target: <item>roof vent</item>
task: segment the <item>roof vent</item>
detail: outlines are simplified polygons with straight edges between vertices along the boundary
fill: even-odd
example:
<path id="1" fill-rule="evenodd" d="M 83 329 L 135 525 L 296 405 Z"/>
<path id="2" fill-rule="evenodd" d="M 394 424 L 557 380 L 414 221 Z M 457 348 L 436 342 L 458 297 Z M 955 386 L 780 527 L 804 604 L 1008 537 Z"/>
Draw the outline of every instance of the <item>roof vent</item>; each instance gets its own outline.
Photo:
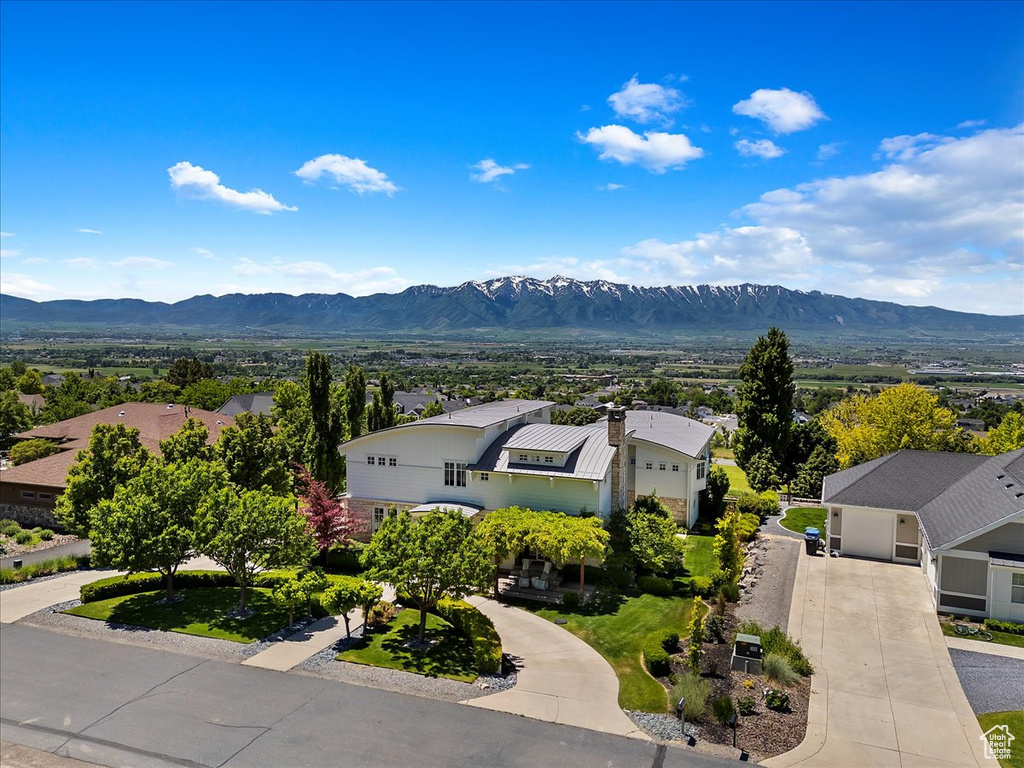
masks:
<path id="1" fill-rule="evenodd" d="M 998 476 L 997 474 L 997 479 L 1001 479 L 1005 478 L 1005 474 L 999 474 Z"/>
<path id="2" fill-rule="evenodd" d="M 172 403 L 170 403 L 167 405 L 167 409 L 172 409 L 174 408 L 174 404 Z"/>
<path id="3" fill-rule="evenodd" d="M 126 411 L 122 410 L 119 412 L 119 416 L 123 416 L 122 417 L 126 415 Z"/>
<path id="4" fill-rule="evenodd" d="M 1016 498 L 1020 498 L 1022 496 L 1024 496 L 1024 492 L 1018 492 L 1014 494 L 1015 499 Z"/>
<path id="5" fill-rule="evenodd" d="M 224 423 L 223 421 L 219 420 L 217 420 L 216 423 L 218 426 L 222 426 Z"/>
<path id="6" fill-rule="evenodd" d="M 1004 486 L 1007 489 L 1011 488 L 1015 484 L 1011 483 L 1009 483 Z"/>

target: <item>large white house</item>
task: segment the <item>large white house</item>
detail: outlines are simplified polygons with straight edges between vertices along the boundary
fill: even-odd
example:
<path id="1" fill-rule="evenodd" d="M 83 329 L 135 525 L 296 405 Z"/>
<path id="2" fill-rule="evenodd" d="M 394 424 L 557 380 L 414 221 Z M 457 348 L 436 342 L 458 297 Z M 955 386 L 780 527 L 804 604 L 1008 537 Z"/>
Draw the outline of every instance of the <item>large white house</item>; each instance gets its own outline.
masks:
<path id="1" fill-rule="evenodd" d="M 967 454 L 903 450 L 826 477 L 821 500 L 828 510 L 827 539 L 829 548 L 848 555 L 921 565 L 932 587 L 933 600 L 940 611 L 1024 622 L 1024 449 L 990 457 Z"/>
<path id="2" fill-rule="evenodd" d="M 588 426 L 551 425 L 551 401 L 505 400 L 481 405 L 367 434 L 340 445 L 339 450 L 347 459 L 347 507 L 377 527 L 392 505 L 415 512 L 440 507 L 459 508 L 469 516 L 512 505 L 577 514 L 585 510 L 606 518 L 613 510 L 626 506 L 638 495 L 658 494 L 678 521 L 692 526 L 698 514 L 698 493 L 705 488 L 713 428 L 689 419 L 667 413 L 632 411 L 612 406 L 604 420 Z"/>

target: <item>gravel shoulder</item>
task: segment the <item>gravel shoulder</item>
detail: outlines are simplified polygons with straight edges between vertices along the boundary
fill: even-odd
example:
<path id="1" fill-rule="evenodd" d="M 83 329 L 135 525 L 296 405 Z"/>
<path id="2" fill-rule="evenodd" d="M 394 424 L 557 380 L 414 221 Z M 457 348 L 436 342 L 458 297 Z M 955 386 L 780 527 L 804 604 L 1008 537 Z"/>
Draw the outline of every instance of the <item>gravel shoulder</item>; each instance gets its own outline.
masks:
<path id="1" fill-rule="evenodd" d="M 743 592 L 735 613 L 739 621 L 755 621 L 764 626 L 769 627 L 777 625 L 786 631 L 791 606 L 798 559 L 804 550 L 802 539 L 778 535 L 762 530 L 748 556 L 747 569 L 741 581 Z"/>
<path id="2" fill-rule="evenodd" d="M 964 691 L 975 714 L 994 712 L 1024 710 L 1024 660 L 995 656 L 990 654 L 971 652 L 950 648 L 949 653 Z"/>

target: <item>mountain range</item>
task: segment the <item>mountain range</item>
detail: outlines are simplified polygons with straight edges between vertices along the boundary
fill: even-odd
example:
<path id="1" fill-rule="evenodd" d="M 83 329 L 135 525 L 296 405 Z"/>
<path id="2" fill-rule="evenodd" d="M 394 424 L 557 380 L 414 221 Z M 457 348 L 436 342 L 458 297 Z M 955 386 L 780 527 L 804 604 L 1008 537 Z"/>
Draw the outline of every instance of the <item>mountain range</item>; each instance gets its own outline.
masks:
<path id="1" fill-rule="evenodd" d="M 901 335 L 919 333 L 981 338 L 991 334 L 1024 336 L 1024 316 L 993 316 L 914 306 L 752 284 L 643 287 L 600 281 L 580 281 L 560 276 L 545 280 L 526 277 L 503 277 L 481 282 L 473 281 L 452 287 L 415 286 L 398 293 L 354 297 L 344 294 L 254 294 L 202 295 L 173 303 L 123 299 L 36 301 L 0 294 L 0 317 L 7 332 L 15 328 L 76 326 L 84 329 L 125 328 L 328 333 L 421 333 L 564 330 L 627 334 L 761 332 L 774 325 L 786 330 L 830 334 Z"/>

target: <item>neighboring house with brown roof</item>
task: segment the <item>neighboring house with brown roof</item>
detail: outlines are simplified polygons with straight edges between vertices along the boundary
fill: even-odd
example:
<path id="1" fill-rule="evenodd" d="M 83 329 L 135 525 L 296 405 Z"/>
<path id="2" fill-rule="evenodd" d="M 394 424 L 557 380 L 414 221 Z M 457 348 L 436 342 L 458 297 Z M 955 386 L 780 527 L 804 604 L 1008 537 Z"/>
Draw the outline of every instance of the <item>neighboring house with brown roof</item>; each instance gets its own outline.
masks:
<path id="1" fill-rule="evenodd" d="M 56 499 L 65 490 L 67 474 L 79 451 L 86 449 L 94 427 L 99 424 L 123 423 L 127 426 L 138 429 L 140 443 L 156 456 L 160 454 L 159 443 L 180 429 L 188 417 L 203 421 L 209 431 L 208 444 L 218 439 L 223 428 L 234 424 L 234 419 L 226 415 L 174 404 L 125 403 L 52 424 L 46 425 L 15 435 L 14 440 L 46 439 L 56 443 L 61 449 L 59 453 L 0 471 L 0 518 L 12 518 L 23 524 L 51 525 L 55 523 L 52 513 Z"/>
<path id="2" fill-rule="evenodd" d="M 46 401 L 42 394 L 26 394 L 18 393 L 18 401 L 29 407 L 29 408 L 34 415 L 46 407 Z"/>

